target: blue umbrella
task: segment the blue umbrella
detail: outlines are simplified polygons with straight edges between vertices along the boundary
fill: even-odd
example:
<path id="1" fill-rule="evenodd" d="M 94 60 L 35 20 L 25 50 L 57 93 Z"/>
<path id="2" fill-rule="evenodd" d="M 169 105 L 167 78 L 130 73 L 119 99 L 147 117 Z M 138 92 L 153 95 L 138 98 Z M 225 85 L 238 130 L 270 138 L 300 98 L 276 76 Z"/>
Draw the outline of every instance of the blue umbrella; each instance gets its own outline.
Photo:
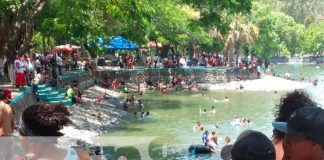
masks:
<path id="1" fill-rule="evenodd" d="M 111 42 L 108 46 L 107 44 L 103 46 L 105 49 L 116 50 L 138 50 L 139 48 L 139 46 L 132 42 L 120 36 L 116 36 L 118 37 L 113 37 Z"/>

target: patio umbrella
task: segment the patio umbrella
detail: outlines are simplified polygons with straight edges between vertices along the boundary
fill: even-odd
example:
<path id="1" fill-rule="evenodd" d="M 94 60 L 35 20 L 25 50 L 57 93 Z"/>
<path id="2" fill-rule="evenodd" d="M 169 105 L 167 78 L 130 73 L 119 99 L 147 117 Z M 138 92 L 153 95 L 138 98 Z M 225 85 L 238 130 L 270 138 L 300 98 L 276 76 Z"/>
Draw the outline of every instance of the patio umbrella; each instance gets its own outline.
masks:
<path id="1" fill-rule="evenodd" d="M 139 48 L 139 46 L 132 42 L 120 36 L 116 36 L 118 37 L 113 37 L 111 43 L 108 45 L 106 45 L 102 46 L 106 49 L 115 50 L 138 50 Z"/>
<path id="2" fill-rule="evenodd" d="M 151 47 L 156 47 L 161 48 L 162 46 L 162 44 L 161 43 L 157 43 L 157 44 L 153 41 L 151 41 L 147 43 L 146 46 Z"/>
<path id="3" fill-rule="evenodd" d="M 65 52 L 63 51 L 72 52 L 74 50 L 82 48 L 79 46 L 72 45 L 70 44 L 64 44 L 66 45 L 61 45 L 54 47 L 54 49 L 52 50 L 58 51 L 62 51 Z"/>

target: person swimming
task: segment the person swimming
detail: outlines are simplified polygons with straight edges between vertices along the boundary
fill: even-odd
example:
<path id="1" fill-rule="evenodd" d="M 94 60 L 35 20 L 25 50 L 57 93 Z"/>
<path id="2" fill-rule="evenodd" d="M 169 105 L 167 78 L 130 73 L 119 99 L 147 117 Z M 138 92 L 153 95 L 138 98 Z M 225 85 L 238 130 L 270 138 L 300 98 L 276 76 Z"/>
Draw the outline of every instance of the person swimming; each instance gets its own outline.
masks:
<path id="1" fill-rule="evenodd" d="M 231 144 L 231 139 L 227 136 L 225 136 L 224 141 L 225 145 L 227 145 Z"/>
<path id="2" fill-rule="evenodd" d="M 222 100 L 218 100 L 214 99 L 213 101 L 216 103 L 225 102 L 229 102 L 229 100 L 227 96 Z"/>
<path id="3" fill-rule="evenodd" d="M 214 115 L 216 114 L 216 110 L 214 106 L 212 106 L 212 110 L 210 111 L 209 112 Z"/>
<path id="4" fill-rule="evenodd" d="M 146 119 L 147 116 L 150 115 L 150 112 L 141 112 L 141 114 L 139 118 L 139 120 L 143 120 Z"/>
<path id="5" fill-rule="evenodd" d="M 220 126 L 217 122 L 215 125 L 216 129 L 219 129 L 220 127 Z"/>
<path id="6" fill-rule="evenodd" d="M 241 126 L 241 122 L 240 118 L 236 117 L 234 117 L 236 118 L 232 120 L 231 125 L 236 126 Z"/>
<path id="7" fill-rule="evenodd" d="M 205 114 L 207 114 L 207 110 L 205 109 L 201 110 L 201 108 L 199 108 L 200 114 L 200 115 Z"/>
<path id="8" fill-rule="evenodd" d="M 250 119 L 246 119 L 244 118 L 241 124 L 241 125 L 245 126 L 249 126 L 253 124 L 251 122 Z"/>
<path id="9" fill-rule="evenodd" d="M 200 122 L 198 121 L 196 125 L 195 126 L 195 130 L 200 131 L 204 130 L 204 125 Z"/>
<path id="10" fill-rule="evenodd" d="M 140 111 L 143 111 L 144 109 L 144 105 L 141 100 L 138 100 L 138 107 Z"/>

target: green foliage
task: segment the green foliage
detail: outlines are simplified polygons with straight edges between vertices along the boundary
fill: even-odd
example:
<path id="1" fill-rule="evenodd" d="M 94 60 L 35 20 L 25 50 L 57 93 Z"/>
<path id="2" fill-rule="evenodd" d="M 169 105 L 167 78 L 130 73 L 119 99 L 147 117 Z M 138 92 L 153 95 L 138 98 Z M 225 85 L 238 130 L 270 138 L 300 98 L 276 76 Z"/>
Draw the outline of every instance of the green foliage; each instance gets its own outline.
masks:
<path id="1" fill-rule="evenodd" d="M 40 14 L 34 22 L 36 27 L 25 35 L 33 38 L 34 49 L 49 48 L 55 43 L 59 44 L 72 43 L 81 45 L 90 44 L 88 48 L 92 55 L 104 53 L 103 49 L 94 44 L 98 37 L 108 37 L 114 35 L 120 35 L 140 45 L 145 44 L 150 41 L 157 41 L 167 46 L 174 45 L 178 51 L 206 51 L 222 51 L 226 53 L 229 49 L 237 54 L 242 53 L 246 54 L 252 52 L 266 59 L 278 53 L 290 55 L 304 52 L 317 53 L 321 51 L 323 45 L 321 37 L 322 32 L 320 24 L 313 23 L 321 12 L 323 2 L 319 0 L 295 0 L 282 1 L 274 0 L 254 0 L 252 6 L 252 0 L 206 0 L 202 1 L 192 0 L 80 0 L 44 0 L 44 7 L 40 9 Z M 14 14 L 22 8 L 23 2 L 16 0 L 2 0 L 0 4 L 0 21 L 10 17 L 8 13 Z M 28 7 L 20 12 L 29 11 L 37 1 L 33 0 L 28 2 Z M 27 48 L 28 39 L 18 43 Z M 23 20 L 28 18 L 20 15 L 19 19 Z M 241 17 L 241 22 L 232 17 Z M 7 41 L 2 39 L 1 43 Z M 236 27 L 232 27 L 234 23 Z"/>
<path id="2" fill-rule="evenodd" d="M 43 47 L 44 43 L 43 45 L 44 42 L 44 39 L 47 38 L 47 44 L 46 44 L 48 48 L 52 48 L 55 47 L 56 42 L 54 38 L 53 37 L 49 37 L 41 36 L 43 35 L 39 32 L 33 36 L 32 39 L 33 43 L 33 47 L 32 50 L 41 51 L 39 50 L 44 50 L 44 45 Z"/>
<path id="3" fill-rule="evenodd" d="M 279 38 L 276 32 L 275 31 L 275 26 L 276 22 L 275 17 L 273 17 L 271 13 L 272 13 L 270 8 L 266 6 L 262 6 L 261 4 L 257 3 L 256 2 L 253 12 L 253 14 L 249 17 L 252 22 L 256 24 L 259 28 L 259 35 L 251 49 L 256 53 L 253 53 L 267 60 L 268 59 L 275 54 L 278 50 Z"/>
<path id="4" fill-rule="evenodd" d="M 258 26 L 260 30 L 260 34 L 252 48 L 256 53 L 258 55 L 266 59 L 278 54 L 282 55 L 286 55 L 291 56 L 289 55 L 299 54 L 303 52 L 303 46 L 305 35 L 305 29 L 304 25 L 297 23 L 294 18 L 276 10 L 273 10 L 271 5 L 265 5 L 262 3 L 255 2 L 252 13 L 249 19 Z"/>
<path id="5" fill-rule="evenodd" d="M 195 0 L 183 0 L 184 3 L 188 4 L 194 8 L 199 10 L 201 15 L 199 21 L 205 26 L 216 26 L 224 33 L 226 26 L 228 26 L 224 20 L 224 16 L 231 15 L 239 13 L 248 13 L 251 11 L 252 7 L 252 1 L 250 0 L 222 0 L 218 1 L 212 0 L 205 0 L 201 1 Z"/>
<path id="6" fill-rule="evenodd" d="M 320 0 L 286 0 L 283 5 L 282 7 L 282 11 L 291 16 L 298 22 L 303 24 L 307 18 L 309 21 L 310 16 L 315 16 L 315 14 L 323 14 L 324 8 L 324 1 Z"/>
<path id="7" fill-rule="evenodd" d="M 306 31 L 306 36 L 304 45 L 304 49 L 306 53 L 323 54 L 324 50 L 324 21 L 322 21 L 318 23 L 314 23 L 310 24 Z"/>
<path id="8" fill-rule="evenodd" d="M 305 27 L 301 24 L 297 24 L 292 17 L 288 16 L 283 13 L 278 12 L 274 12 L 272 13 L 276 20 L 275 27 L 275 31 L 279 37 L 281 42 L 282 42 L 287 46 L 283 46 L 280 48 L 287 49 L 291 55 L 298 54 L 302 52 L 302 46 L 301 48 L 304 38 L 305 34 L 304 36 Z"/>

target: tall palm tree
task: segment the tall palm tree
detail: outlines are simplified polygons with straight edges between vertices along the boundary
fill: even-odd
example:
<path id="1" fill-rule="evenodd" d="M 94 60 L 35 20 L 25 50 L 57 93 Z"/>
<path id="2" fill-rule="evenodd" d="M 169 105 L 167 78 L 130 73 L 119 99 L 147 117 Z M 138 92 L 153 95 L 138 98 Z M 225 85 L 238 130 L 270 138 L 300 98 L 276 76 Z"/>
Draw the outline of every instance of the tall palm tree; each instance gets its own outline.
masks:
<path id="1" fill-rule="evenodd" d="M 224 50 L 228 57 L 228 63 L 231 67 L 233 61 L 235 66 L 236 64 L 237 58 L 235 58 L 235 55 L 238 55 L 243 53 L 243 47 L 242 49 L 243 44 L 252 44 L 256 39 L 258 37 L 259 31 L 258 27 L 251 23 L 245 21 L 242 17 L 236 16 L 232 21 L 230 25 L 230 30 L 227 35 L 224 42 L 225 46 Z"/>

